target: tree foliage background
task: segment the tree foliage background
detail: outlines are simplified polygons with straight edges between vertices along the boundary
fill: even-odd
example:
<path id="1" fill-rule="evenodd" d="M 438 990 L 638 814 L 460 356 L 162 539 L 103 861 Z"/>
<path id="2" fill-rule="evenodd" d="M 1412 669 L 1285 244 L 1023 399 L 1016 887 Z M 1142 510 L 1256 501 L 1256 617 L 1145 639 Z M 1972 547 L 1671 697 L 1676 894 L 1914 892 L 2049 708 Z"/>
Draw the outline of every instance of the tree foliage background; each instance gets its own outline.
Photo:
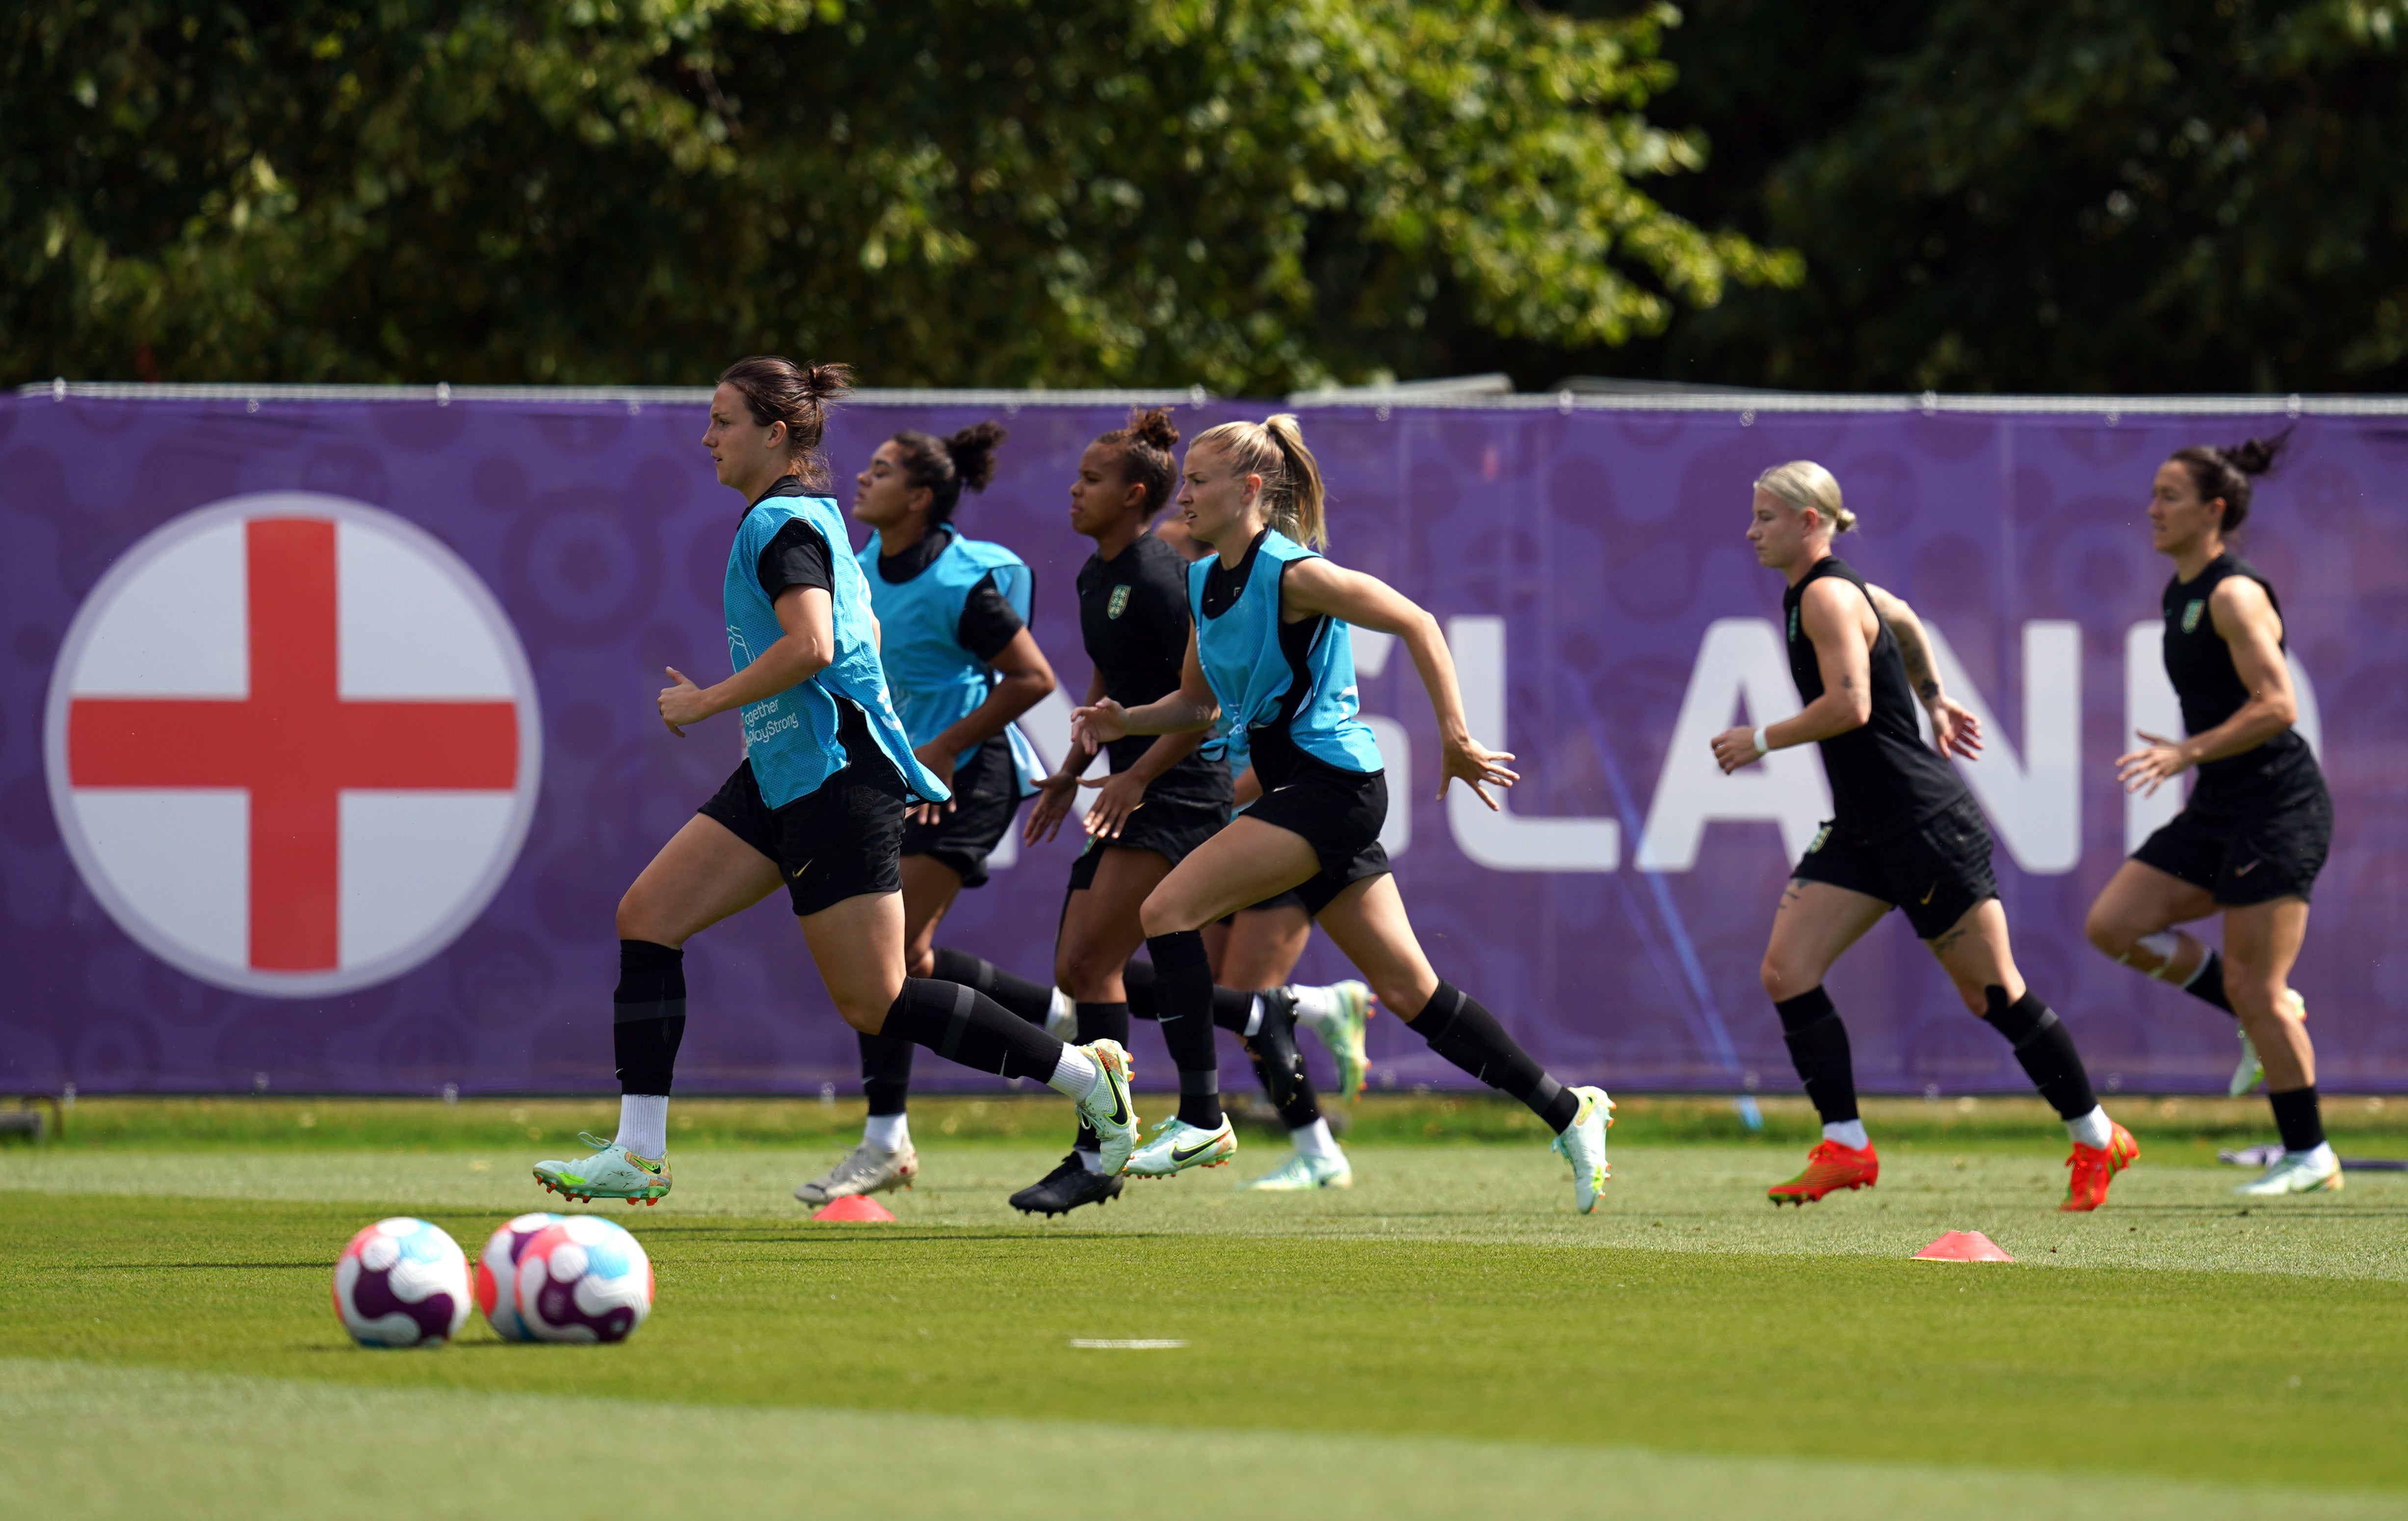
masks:
<path id="1" fill-rule="evenodd" d="M 22 0 L 0 31 L 0 378 L 693 382 L 756 349 L 853 359 L 872 384 L 1205 385 L 1228 393 L 1501 366 L 1530 386 L 1573 372 L 1843 389 L 2378 390 L 2408 376 L 2408 0 L 1692 0 L 1683 8 L 1627 0 L 366 0 L 266 7 L 187 0 Z"/>

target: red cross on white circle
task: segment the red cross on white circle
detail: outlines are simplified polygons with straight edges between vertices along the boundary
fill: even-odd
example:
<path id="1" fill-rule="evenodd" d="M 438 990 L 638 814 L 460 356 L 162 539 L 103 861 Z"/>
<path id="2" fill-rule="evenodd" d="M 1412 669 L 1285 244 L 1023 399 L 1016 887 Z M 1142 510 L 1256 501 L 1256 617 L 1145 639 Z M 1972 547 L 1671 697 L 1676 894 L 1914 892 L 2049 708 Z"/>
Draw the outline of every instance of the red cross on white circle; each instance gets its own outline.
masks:
<path id="1" fill-rule="evenodd" d="M 161 956 L 207 980 L 253 992 L 312 995 L 384 980 L 435 954 L 480 911 L 522 842 L 535 791 L 535 693 L 515 635 L 480 581 L 441 544 L 394 515 L 340 499 L 294 493 L 238 499 L 179 518 L 128 552 L 86 601 L 61 653 L 50 703 L 50 783 L 61 825 L 84 877 L 123 929 Z"/>

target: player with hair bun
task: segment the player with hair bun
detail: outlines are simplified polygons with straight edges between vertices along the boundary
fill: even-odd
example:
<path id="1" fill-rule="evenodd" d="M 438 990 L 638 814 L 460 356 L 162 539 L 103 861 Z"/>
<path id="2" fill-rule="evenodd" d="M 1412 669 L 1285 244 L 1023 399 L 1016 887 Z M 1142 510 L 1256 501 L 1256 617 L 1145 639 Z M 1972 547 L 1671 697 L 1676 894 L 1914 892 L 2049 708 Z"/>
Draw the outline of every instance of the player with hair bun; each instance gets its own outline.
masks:
<path id="1" fill-rule="evenodd" d="M 1592 1211 L 1607 1175 L 1605 1138 L 1612 1103 L 1600 1088 L 1567 1088 L 1541 1069 L 1479 1002 L 1436 975 L 1413 934 L 1378 839 L 1388 803 L 1379 749 L 1357 714 L 1350 624 L 1398 635 L 1411 653 L 1436 713 L 1442 746 L 1439 795 L 1459 779 L 1493 808 L 1485 785 L 1512 785 L 1511 754 L 1487 751 L 1469 734 L 1451 658 L 1432 615 L 1376 579 L 1334 566 L 1316 551 L 1326 540 L 1322 476 L 1293 415 L 1210 428 L 1188 447 L 1179 501 L 1188 531 L 1216 552 L 1186 568 L 1192 630 L 1176 691 L 1133 708 L 1106 696 L 1076 710 L 1073 736 L 1097 747 L 1132 736 L 1243 731 L 1266 794 L 1254 806 L 1195 849 L 1146 897 L 1140 917 L 1155 974 L 1161 1029 L 1180 1073 L 1180 1108 L 1129 1160 L 1131 1174 L 1156 1177 L 1226 1161 L 1237 1143 L 1219 1103 L 1211 972 L 1201 929 L 1224 915 L 1292 889 L 1387 1006 L 1451 1062 L 1527 1104 L 1555 1134 L 1555 1148 L 1571 1162 L 1578 1210 Z"/>
<path id="2" fill-rule="evenodd" d="M 1117 1169 L 1137 1139 L 1126 1052 L 1110 1040 L 1072 1048 L 969 987 L 906 974 L 901 847 L 908 807 L 951 800 L 951 789 L 918 758 L 887 690 L 865 571 L 850 553 L 821 450 L 828 404 L 851 389 L 846 367 L 761 357 L 738 362 L 719 378 L 703 439 L 719 481 L 746 500 L 727 562 L 722 595 L 733 675 L 705 689 L 676 671 L 655 705 L 672 736 L 720 712 L 740 710 L 747 756 L 715 796 L 661 849 L 619 903 L 620 978 L 614 997 L 614 1046 L 623 1094 L 618 1133 L 586 1158 L 538 1162 L 534 1175 L 546 1188 L 572 1197 L 655 1201 L 671 1188 L 666 1144 L 667 1102 L 687 1017 L 682 946 L 695 934 L 784 888 L 832 1002 L 857 1032 L 911 1040 L 982 1072 L 1039 1078 L 1071 1098 L 1100 1136 L 1106 1162 Z"/>
<path id="3" fill-rule="evenodd" d="M 1760 971 L 1796 1067 L 1824 1126 L 1803 1173 L 1767 1191 L 1774 1204 L 1816 1202 L 1832 1191 L 1875 1184 L 1880 1163 L 1858 1113 L 1848 1036 L 1822 981 L 1833 963 L 1894 908 L 1901 908 L 1970 1010 L 2009 1041 L 2020 1065 L 2063 1121 L 2072 1142 L 2065 1212 L 2093 1211 L 2104 1202 L 2112 1179 L 2139 1155 L 2136 1141 L 2098 1104 L 2079 1055 L 2062 1022 L 2028 989 L 2015 966 L 1990 863 L 1991 840 L 1985 818 L 1946 756 L 1978 754 L 1978 724 L 1943 694 L 1919 620 L 1904 602 L 1868 582 L 1831 552 L 1832 537 L 1856 525 L 1835 479 L 1819 464 L 1800 460 L 1765 470 L 1755 482 L 1748 536 L 1761 565 L 1784 573 L 1787 653 L 1803 710 L 1772 725 L 1726 730 L 1711 743 L 1727 774 L 1789 745 L 1818 744 L 1835 808 L 1783 893 Z M 1923 744 L 1914 711 L 1918 696 L 1929 717 L 1936 749 Z"/>
<path id="4" fill-rule="evenodd" d="M 2304 939 L 2312 887 L 2330 850 L 2332 803 L 2315 757 L 2295 727 L 2299 708 L 2288 667 L 2283 614 L 2270 581 L 2229 546 L 2250 511 L 2254 478 L 2272 468 L 2286 438 L 2219 448 L 2195 446 L 2179 450 L 2157 469 L 2147 513 L 2154 548 L 2175 566 L 2163 595 L 2163 662 L 2183 710 L 2185 739 L 2139 733 L 2144 747 L 2119 757 L 2119 777 L 2128 790 L 2152 793 L 2189 770 L 2199 778 L 2182 811 L 2134 852 L 2092 904 L 2086 927 L 2092 943 L 2120 963 L 2180 987 L 2237 1018 L 2243 1054 L 2229 1088 L 2238 1097 L 2264 1078 L 2285 1154 L 2239 1193 L 2266 1197 L 2341 1188 L 2344 1176 L 2323 1131 L 2303 1002 L 2286 983 Z M 2173 926 L 2222 912 L 2221 953 Z"/>
<path id="5" fill-rule="evenodd" d="M 1077 740 L 1030 811 L 1024 835 L 1034 845 L 1057 832 L 1082 784 L 1099 788 L 1082 821 L 1087 844 L 1073 865 L 1056 943 L 1055 983 L 1072 998 L 1079 1039 L 1126 1040 L 1131 1017 L 1155 1018 L 1154 968 L 1130 956 L 1144 941 L 1139 909 L 1152 889 L 1189 853 L 1226 825 L 1231 806 L 1230 768 L 1216 746 L 1199 748 L 1200 733 L 1120 739 L 1103 748 L 1111 774 L 1098 784 L 1080 781 L 1099 752 Z M 1086 698 L 1139 705 L 1176 690 L 1190 637 L 1185 555 L 1148 527 L 1171 495 L 1179 432 L 1167 410 L 1133 410 L 1126 426 L 1102 434 L 1084 450 L 1070 489 L 1070 525 L 1096 544 L 1077 579 L 1082 642 L 1094 667 Z M 1335 1051 L 1359 1055 L 1367 995 L 1338 989 L 1277 987 L 1294 958 L 1265 982 L 1213 989 L 1213 1020 L 1240 1037 L 1284 1114 L 1296 1114 L 1314 1103 L 1291 1031 L 1299 1004 L 1328 1016 L 1319 1025 Z M 1095 1135 L 1083 1128 L 1068 1155 L 1047 1176 L 1010 1197 L 1014 1208 L 1049 1216 L 1119 1196 L 1124 1181 L 1104 1171 Z M 1323 1156 L 1316 1185 L 1340 1185 L 1352 1175 L 1315 1108 L 1302 1142 Z"/>
<path id="6" fill-rule="evenodd" d="M 986 420 L 942 438 L 909 429 L 883 441 L 856 478 L 852 516 L 875 531 L 857 557 L 880 628 L 880 661 L 919 762 L 953 790 L 952 799 L 913 810 L 901 841 L 907 967 L 910 973 L 973 986 L 1021 1014 L 1000 971 L 975 955 L 933 944 L 939 926 L 960 891 L 986 883 L 988 854 L 1003 840 L 1042 766 L 1014 721 L 1055 688 L 1054 674 L 1027 627 L 1034 582 L 1026 563 L 1006 547 L 968 538 L 953 524 L 963 491 L 984 491 L 1007 430 Z M 863 1033 L 857 1039 L 867 1110 L 862 1141 L 826 1173 L 796 1188 L 796 1198 L 810 1205 L 910 1185 L 918 1169 L 906 1111 L 914 1047 L 910 1040 Z"/>

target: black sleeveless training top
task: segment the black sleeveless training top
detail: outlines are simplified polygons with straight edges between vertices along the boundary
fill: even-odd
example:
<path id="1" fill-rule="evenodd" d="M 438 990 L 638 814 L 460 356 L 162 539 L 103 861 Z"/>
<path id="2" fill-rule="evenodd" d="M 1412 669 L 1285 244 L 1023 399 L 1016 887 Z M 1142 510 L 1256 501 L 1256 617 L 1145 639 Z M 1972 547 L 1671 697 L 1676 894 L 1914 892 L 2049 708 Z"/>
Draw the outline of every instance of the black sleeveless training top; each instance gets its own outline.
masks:
<path id="1" fill-rule="evenodd" d="M 2163 661 L 2179 700 L 2186 734 L 2196 736 L 2225 723 L 2251 696 L 2233 662 L 2229 645 L 2215 630 L 2209 603 L 2217 586 L 2229 577 L 2244 577 L 2261 585 L 2279 618 L 2282 610 L 2272 586 L 2255 567 L 2228 552 L 2210 562 L 2191 582 L 2170 579 L 2164 593 Z M 2226 817 L 2254 816 L 2292 807 L 2315 797 L 2324 784 L 2311 749 L 2294 728 L 2287 728 L 2249 751 L 2200 764 L 2187 809 L 2201 815 Z"/>
<path id="2" fill-rule="evenodd" d="M 1922 823 L 1969 796 L 1964 782 L 1948 761 L 1923 741 L 1917 724 L 1917 710 L 1898 640 L 1875 608 L 1879 633 L 1870 651 L 1871 706 L 1868 723 L 1842 735 L 1818 741 L 1834 803 L 1833 834 L 1855 844 L 1879 843 Z M 1821 578 L 1846 580 L 1871 602 L 1863 579 L 1836 556 L 1827 556 L 1785 592 L 1784 601 L 1787 651 L 1793 679 L 1802 701 L 1810 703 L 1826 692 L 1814 648 L 1802 627 L 1800 605 L 1804 589 Z"/>

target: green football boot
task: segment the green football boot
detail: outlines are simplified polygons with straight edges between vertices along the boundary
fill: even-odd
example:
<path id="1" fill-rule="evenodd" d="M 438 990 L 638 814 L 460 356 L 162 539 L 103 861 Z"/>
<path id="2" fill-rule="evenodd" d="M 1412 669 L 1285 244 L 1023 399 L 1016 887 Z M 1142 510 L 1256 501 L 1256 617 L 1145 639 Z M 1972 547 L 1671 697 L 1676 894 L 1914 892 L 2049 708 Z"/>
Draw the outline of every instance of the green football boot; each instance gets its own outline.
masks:
<path id="1" fill-rule="evenodd" d="M 594 1155 L 579 1160 L 548 1160 L 536 1163 L 532 1174 L 543 1187 L 571 1199 L 617 1198 L 653 1206 L 672 1189 L 672 1179 L 666 1155 L 653 1161 L 639 1157 L 617 1142 L 589 1133 L 580 1133 L 580 1141 L 598 1148 Z"/>
<path id="2" fill-rule="evenodd" d="M 1342 1154 L 1325 1157 L 1296 1152 L 1276 1169 L 1245 1184 L 1244 1191 L 1280 1192 L 1352 1187 L 1352 1167 Z"/>
<path id="3" fill-rule="evenodd" d="M 1158 1122 L 1147 1142 L 1129 1156 L 1125 1169 L 1128 1175 L 1138 1177 L 1168 1177 L 1194 1168 L 1224 1166 L 1237 1151 L 1237 1141 L 1226 1112 L 1215 1129 L 1197 1127 L 1173 1117 Z"/>

